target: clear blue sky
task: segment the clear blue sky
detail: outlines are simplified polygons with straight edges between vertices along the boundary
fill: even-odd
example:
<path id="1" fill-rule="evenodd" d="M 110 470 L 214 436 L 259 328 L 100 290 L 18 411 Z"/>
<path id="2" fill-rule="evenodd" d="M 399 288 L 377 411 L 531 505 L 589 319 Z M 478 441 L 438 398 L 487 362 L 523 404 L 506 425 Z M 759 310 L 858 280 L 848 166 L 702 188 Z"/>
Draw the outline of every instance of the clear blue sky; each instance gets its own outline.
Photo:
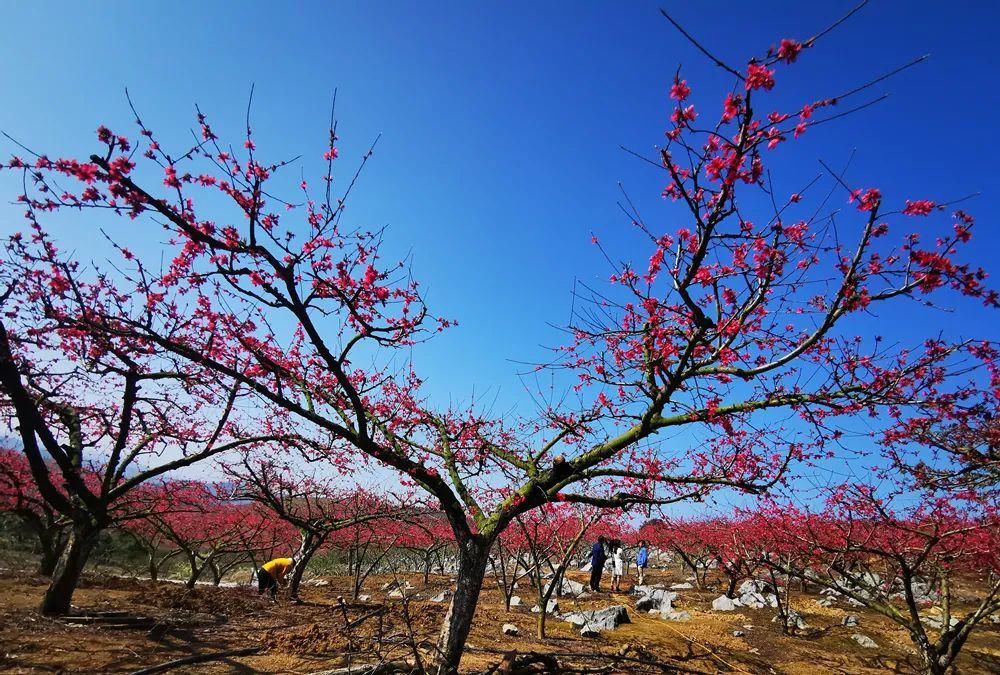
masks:
<path id="1" fill-rule="evenodd" d="M 343 163 L 351 168 L 375 134 L 384 134 L 349 215 L 360 225 L 390 225 L 389 240 L 394 251 L 411 252 L 435 312 L 460 320 L 461 325 L 417 352 L 418 364 L 438 400 L 498 388 L 503 406 L 523 402 L 511 360 L 539 361 L 560 336 L 547 324 L 567 322 L 573 279 L 604 280 L 609 272 L 589 238 L 594 231 L 618 257 L 646 257 L 616 206 L 622 181 L 649 220 L 671 230 L 683 224 L 678 210 L 658 199 L 663 177 L 618 149 L 621 144 L 648 153 L 667 125 L 669 81 L 680 63 L 700 106 L 719 104 L 728 81 L 668 25 L 655 2 L 471 3 L 445 2 L 369 3 L 21 2 L 5 4 L 0 32 L 0 128 L 40 150 L 54 154 L 90 153 L 98 123 L 133 134 L 123 90 L 128 86 L 146 122 L 169 138 L 184 139 L 196 102 L 213 118 L 216 130 L 237 141 L 250 84 L 255 84 L 254 124 L 259 148 L 273 156 L 320 155 L 331 93 L 338 87 Z M 785 166 L 796 177 L 817 173 L 819 157 L 837 165 L 858 149 L 849 178 L 858 185 L 879 185 L 890 201 L 926 197 L 942 200 L 982 191 L 968 209 L 980 216 L 974 257 L 996 273 L 1000 236 L 993 217 L 1000 209 L 995 143 L 998 103 L 994 44 L 1000 4 L 989 2 L 876 2 L 780 75 L 775 101 L 799 102 L 840 92 L 924 53 L 932 59 L 885 84 L 891 99 L 857 116 L 810 131 Z M 852 7 L 854 2 L 666 3 L 661 3 L 717 54 L 735 64 L 785 37 L 806 38 Z M 971 303 L 952 303 L 958 313 L 923 315 L 909 305 L 881 316 L 879 329 L 913 339 L 938 323 L 950 334 L 998 337 L 996 313 L 979 310 Z M 78 226 L 64 234 L 66 247 L 87 251 L 94 232 Z M 0 230 L 21 228 L 17 210 L 0 204 Z M 5 201 L 17 189 L 4 179 Z"/>

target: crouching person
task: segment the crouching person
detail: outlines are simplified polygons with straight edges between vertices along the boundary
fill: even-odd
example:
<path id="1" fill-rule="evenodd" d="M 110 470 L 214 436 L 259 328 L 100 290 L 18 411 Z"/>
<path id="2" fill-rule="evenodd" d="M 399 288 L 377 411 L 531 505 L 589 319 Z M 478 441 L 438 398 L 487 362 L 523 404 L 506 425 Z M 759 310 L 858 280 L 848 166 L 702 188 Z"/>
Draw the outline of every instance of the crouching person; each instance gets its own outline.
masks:
<path id="1" fill-rule="evenodd" d="M 292 568 L 294 564 L 294 558 L 276 558 L 264 564 L 257 572 L 258 586 L 258 593 L 261 594 L 268 592 L 273 600 L 276 599 L 279 585 L 283 586 L 287 584 L 285 577 Z"/>

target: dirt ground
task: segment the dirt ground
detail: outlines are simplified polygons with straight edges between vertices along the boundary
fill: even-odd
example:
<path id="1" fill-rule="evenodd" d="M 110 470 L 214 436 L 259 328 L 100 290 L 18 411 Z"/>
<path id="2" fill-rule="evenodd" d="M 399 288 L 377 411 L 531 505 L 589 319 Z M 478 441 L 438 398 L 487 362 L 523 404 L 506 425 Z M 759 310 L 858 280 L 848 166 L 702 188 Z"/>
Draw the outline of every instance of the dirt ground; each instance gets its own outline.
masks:
<path id="1" fill-rule="evenodd" d="M 449 578 L 433 578 L 426 588 L 419 575 L 406 576 L 419 596 L 405 603 L 381 590 L 388 577 L 371 578 L 366 586 L 371 602 L 338 604 L 338 595 L 347 596 L 348 579 L 331 577 L 303 588 L 301 605 L 282 599 L 277 605 L 258 597 L 253 589 L 200 587 L 190 591 L 175 583 L 89 577 L 74 597 L 75 606 L 89 613 L 119 611 L 156 619 L 171 629 L 161 636 L 147 626 L 126 628 L 75 623 L 43 617 L 35 611 L 45 586 L 44 578 L 0 576 L 0 671 L 7 673 L 124 673 L 193 654 L 261 646 L 261 654 L 178 668 L 172 673 L 312 673 L 371 661 L 373 646 L 380 641 L 386 659 L 403 660 L 411 656 L 407 635 L 433 641 L 447 606 L 425 600 L 451 584 Z M 877 615 L 840 603 L 828 608 L 817 605 L 814 596 L 793 593 L 792 606 L 802 613 L 810 628 L 797 637 L 785 637 L 771 620 L 774 609 L 712 612 L 709 603 L 720 591 L 681 590 L 674 606 L 691 614 L 689 622 L 670 622 L 634 611 L 634 596 L 605 593 L 581 601 L 560 599 L 561 612 L 622 604 L 629 608 L 631 623 L 592 639 L 582 638 L 568 623 L 549 617 L 547 640 L 536 640 L 531 588 L 519 589 L 524 604 L 507 614 L 496 586 L 486 585 L 468 644 L 462 671 L 481 671 L 499 662 L 504 652 L 555 654 L 562 663 L 608 672 L 863 673 L 913 672 L 917 659 L 904 630 Z M 965 648 L 959 663 L 959 673 L 1000 673 L 1000 625 L 982 626 Z M 683 581 L 681 573 L 652 572 L 646 583 L 673 583 Z M 878 649 L 863 649 L 850 638 L 855 633 L 864 633 L 880 645 Z M 503 623 L 517 624 L 521 635 L 511 638 L 500 633 Z M 841 619 L 849 613 L 861 618 L 858 628 L 841 627 Z M 348 631 L 345 625 L 369 614 L 373 615 Z M 602 654 L 625 656 L 630 660 L 601 658 Z M 663 666 L 643 665 L 652 657 Z"/>

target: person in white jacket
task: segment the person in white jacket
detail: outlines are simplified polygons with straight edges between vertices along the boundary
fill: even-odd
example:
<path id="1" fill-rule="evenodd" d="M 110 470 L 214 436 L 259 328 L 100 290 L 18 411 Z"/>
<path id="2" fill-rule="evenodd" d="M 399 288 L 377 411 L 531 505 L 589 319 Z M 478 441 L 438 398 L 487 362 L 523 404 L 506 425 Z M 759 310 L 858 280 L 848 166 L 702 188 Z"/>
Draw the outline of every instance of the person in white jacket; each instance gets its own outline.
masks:
<path id="1" fill-rule="evenodd" d="M 611 588 L 612 592 L 621 592 L 621 583 L 624 573 L 624 549 L 621 540 L 615 540 L 610 543 L 612 568 L 612 579 Z"/>

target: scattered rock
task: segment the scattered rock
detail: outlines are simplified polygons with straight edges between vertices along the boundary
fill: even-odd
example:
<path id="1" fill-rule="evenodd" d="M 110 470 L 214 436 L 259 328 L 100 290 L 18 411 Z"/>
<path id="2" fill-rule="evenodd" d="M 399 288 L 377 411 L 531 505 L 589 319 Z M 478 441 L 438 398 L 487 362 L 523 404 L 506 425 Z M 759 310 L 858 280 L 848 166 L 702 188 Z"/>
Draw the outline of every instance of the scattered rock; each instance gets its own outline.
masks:
<path id="1" fill-rule="evenodd" d="M 937 630 L 942 629 L 944 623 L 943 618 L 943 610 L 939 607 L 932 607 L 929 614 L 922 617 L 922 621 L 929 626 Z M 951 616 L 949 622 L 951 628 L 958 624 L 959 620 L 957 617 Z"/>
<path id="2" fill-rule="evenodd" d="M 547 602 L 546 612 L 550 614 L 556 614 L 559 610 L 559 606 L 557 600 L 551 599 Z M 533 613 L 540 613 L 542 608 L 538 605 L 536 605 L 529 610 Z"/>
<path id="3" fill-rule="evenodd" d="M 598 630 L 612 630 L 625 623 L 630 623 L 630 619 L 626 608 L 620 604 L 599 610 L 589 610 L 570 613 L 560 617 L 565 621 L 580 627 L 590 626 Z"/>
<path id="4" fill-rule="evenodd" d="M 852 614 L 849 614 L 842 619 L 841 625 L 848 627 L 855 627 L 859 625 L 859 620 L 857 616 Z"/>
<path id="5" fill-rule="evenodd" d="M 671 585 L 670 588 L 673 590 L 689 590 L 694 588 L 693 584 L 689 582 L 685 582 L 683 583 L 676 583 Z"/>
<path id="6" fill-rule="evenodd" d="M 877 649 L 878 645 L 869 637 L 863 634 L 857 633 L 859 634 L 853 634 L 851 637 L 854 641 L 858 643 L 861 647 L 869 649 Z"/>
<path id="7" fill-rule="evenodd" d="M 367 595 L 359 595 L 358 597 L 358 601 L 366 603 L 371 601 L 371 596 L 366 594 Z"/>
<path id="8" fill-rule="evenodd" d="M 586 624 L 581 627 L 580 633 L 582 637 L 595 638 L 600 636 L 600 630 L 590 624 Z"/>
<path id="9" fill-rule="evenodd" d="M 809 627 L 808 626 L 803 617 L 796 611 L 790 608 L 786 613 L 784 618 L 787 626 L 794 629 L 803 630 Z M 772 618 L 772 622 L 779 622 L 782 618 L 780 614 Z"/>
<path id="10" fill-rule="evenodd" d="M 716 611 L 734 611 L 740 603 L 737 601 L 724 595 L 722 595 L 712 601 L 712 609 Z"/>
<path id="11" fill-rule="evenodd" d="M 655 585 L 634 585 L 632 591 L 634 595 L 650 595 L 656 591 L 662 591 L 665 587 L 661 584 L 657 584 Z"/>
<path id="12" fill-rule="evenodd" d="M 686 611 L 680 611 L 671 609 L 669 612 L 661 612 L 660 615 L 665 620 L 679 622 L 691 621 L 691 615 Z"/>
<path id="13" fill-rule="evenodd" d="M 380 588 L 385 591 L 390 591 L 394 589 L 400 589 L 411 590 L 415 588 L 415 587 L 411 585 L 409 581 L 402 581 L 395 580 L 388 582 Z"/>
<path id="14" fill-rule="evenodd" d="M 992 624 L 1000 624 L 1000 615 L 994 614 L 989 616 L 989 619 Z"/>
<path id="15" fill-rule="evenodd" d="M 736 630 L 732 632 L 733 637 L 742 637 L 745 635 L 744 631 L 740 630 Z"/>
<path id="16" fill-rule="evenodd" d="M 507 623 L 502 625 L 502 633 L 506 635 L 513 636 L 519 635 L 519 630 L 517 626 L 513 624 Z"/>
<path id="17" fill-rule="evenodd" d="M 442 603 L 446 601 L 451 595 L 451 591 L 446 590 L 429 599 L 431 602 Z"/>
<path id="18" fill-rule="evenodd" d="M 830 607 L 834 605 L 835 601 L 833 597 L 829 596 L 825 596 L 815 600 L 816 604 L 823 607 Z"/>
<path id="19" fill-rule="evenodd" d="M 510 606 L 513 607 L 521 606 L 522 604 L 522 599 L 518 596 L 515 595 L 510 598 Z"/>

